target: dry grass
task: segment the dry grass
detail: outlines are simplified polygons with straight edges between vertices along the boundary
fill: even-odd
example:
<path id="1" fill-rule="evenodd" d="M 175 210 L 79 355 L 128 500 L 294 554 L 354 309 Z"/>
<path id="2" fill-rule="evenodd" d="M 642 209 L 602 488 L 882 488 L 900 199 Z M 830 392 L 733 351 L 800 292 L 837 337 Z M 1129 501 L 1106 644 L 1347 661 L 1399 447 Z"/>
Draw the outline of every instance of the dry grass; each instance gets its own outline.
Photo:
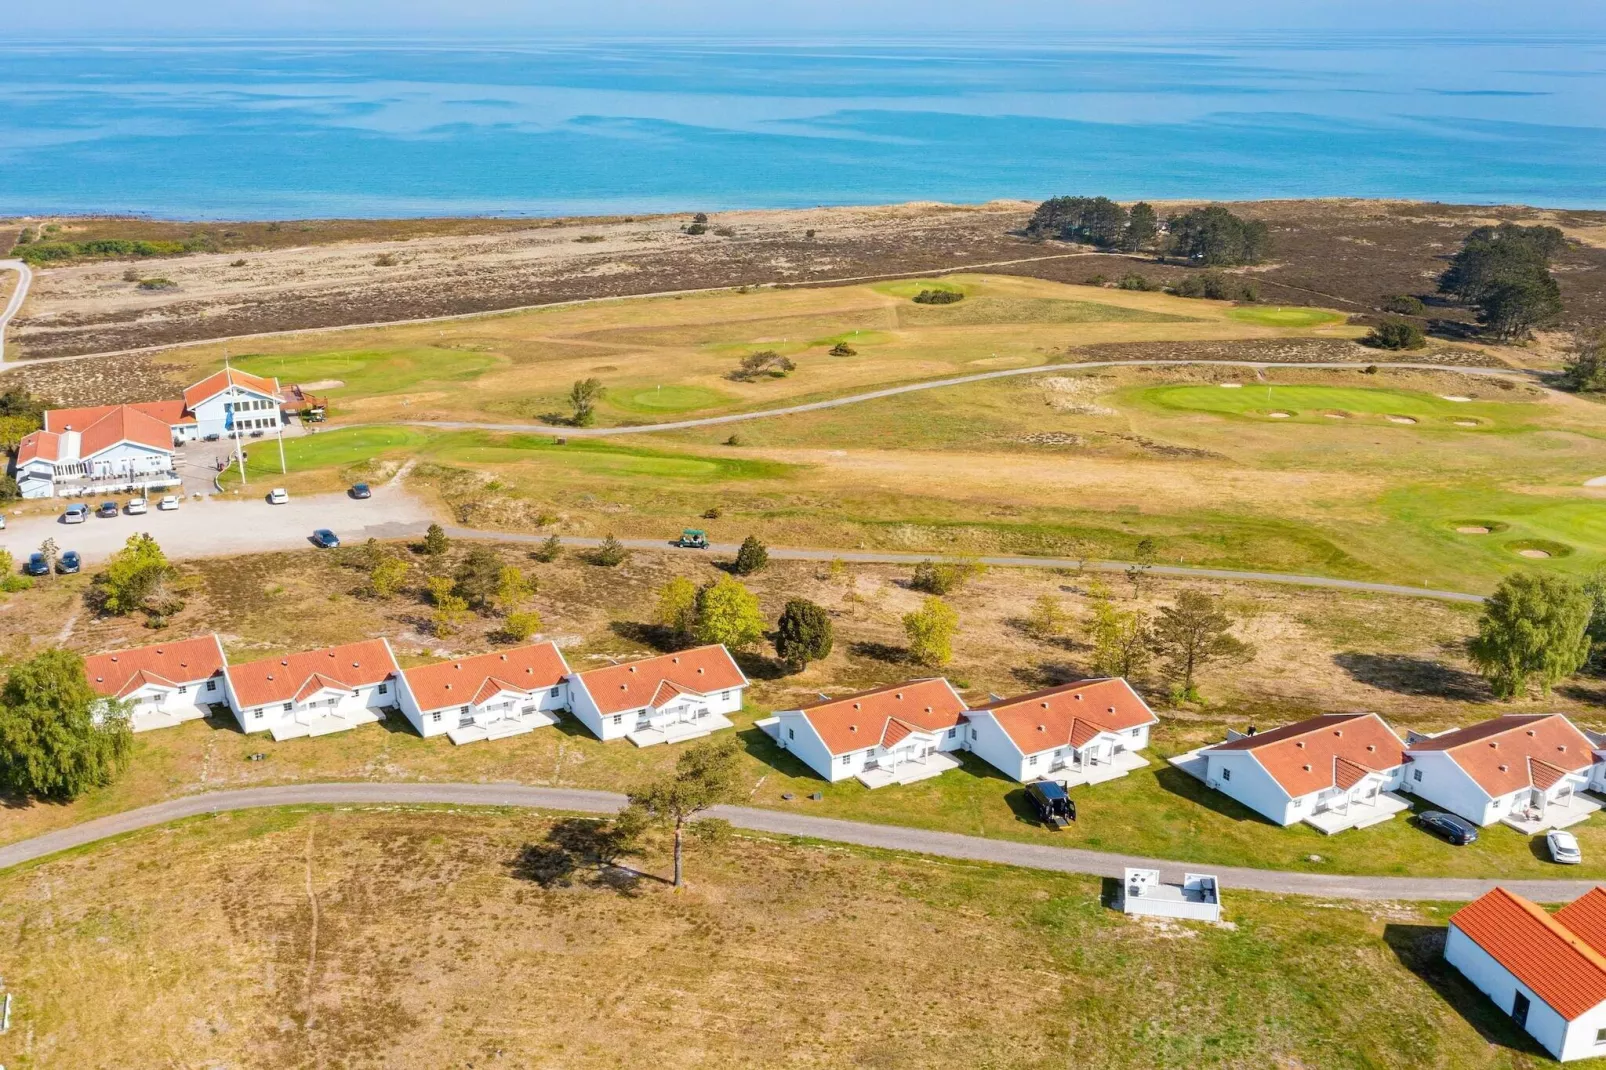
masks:
<path id="1" fill-rule="evenodd" d="M 746 837 L 691 853 L 690 890 L 676 895 L 654 879 L 546 888 L 522 876 L 516 860 L 551 830 L 549 819 L 489 812 L 368 810 L 260 811 L 188 822 L 0 876 L 0 929 L 8 946 L 5 985 L 17 998 L 11 1033 L 0 1038 L 0 1056 L 11 1068 L 156 1066 L 323 1067 L 866 1067 L 890 1070 L 949 1067 L 1518 1067 L 1540 1066 L 1534 1047 L 1435 959 L 1446 910 L 1383 905 L 1356 911 L 1228 892 L 1229 928 L 1147 923 L 1102 908 L 1100 881 Z M 639 864 L 658 872 L 664 861 L 655 850 Z"/>

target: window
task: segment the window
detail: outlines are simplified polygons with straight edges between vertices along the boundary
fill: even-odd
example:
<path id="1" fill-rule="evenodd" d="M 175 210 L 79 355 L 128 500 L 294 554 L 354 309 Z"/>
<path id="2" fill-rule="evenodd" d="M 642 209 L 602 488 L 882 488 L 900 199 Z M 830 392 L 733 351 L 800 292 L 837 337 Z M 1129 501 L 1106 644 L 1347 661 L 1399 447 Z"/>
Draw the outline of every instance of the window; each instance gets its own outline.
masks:
<path id="1" fill-rule="evenodd" d="M 1292 803 L 1292 809 L 1298 810 L 1302 808 L 1303 804 L 1303 798 L 1295 798 Z"/>
<path id="2" fill-rule="evenodd" d="M 623 714 L 617 714 L 612 717 L 612 723 L 615 725 L 622 725 Z"/>
<path id="3" fill-rule="evenodd" d="M 560 694 L 560 686 L 555 686 L 551 688 L 550 693 L 551 697 L 558 697 Z"/>
<path id="4" fill-rule="evenodd" d="M 851 761 L 851 755 L 846 754 L 841 757 L 841 764 L 845 766 L 849 765 Z"/>
<path id="5" fill-rule="evenodd" d="M 951 739 L 956 737 L 957 728 L 949 728 L 946 734 L 948 736 L 946 737 Z"/>
<path id="6" fill-rule="evenodd" d="M 1027 758 L 1027 766 L 1035 766 L 1038 761 L 1038 755 L 1032 755 Z"/>
<path id="7" fill-rule="evenodd" d="M 1597 1033 L 1595 1041 L 1596 1045 L 1606 1044 L 1606 1028 L 1597 1029 Z"/>
<path id="8" fill-rule="evenodd" d="M 1140 736 L 1142 731 L 1141 727 L 1132 729 L 1131 734 L 1132 737 L 1136 738 Z"/>
<path id="9" fill-rule="evenodd" d="M 388 683 L 380 683 L 378 687 L 378 693 L 383 695 L 388 693 Z"/>
<path id="10" fill-rule="evenodd" d="M 1413 781 L 1417 782 L 1421 782 L 1423 777 L 1421 769 L 1413 770 Z"/>
<path id="11" fill-rule="evenodd" d="M 972 727 L 970 730 L 970 739 L 973 741 L 977 739 L 978 737 L 976 728 Z"/>
<path id="12" fill-rule="evenodd" d="M 795 730 L 789 727 L 787 730 L 787 739 L 795 739 Z"/>
<path id="13" fill-rule="evenodd" d="M 216 680 L 208 680 L 206 684 L 206 690 L 210 691 L 214 691 L 216 688 Z"/>
<path id="14" fill-rule="evenodd" d="M 1225 781 L 1230 781 L 1231 777 L 1231 768 L 1223 768 L 1221 771 L 1222 779 Z"/>
<path id="15" fill-rule="evenodd" d="M 442 715 L 438 710 L 431 715 L 433 723 L 439 723 L 442 719 Z"/>
<path id="16" fill-rule="evenodd" d="M 187 685 L 182 685 L 177 688 L 177 694 L 183 695 L 188 693 L 188 689 Z"/>
<path id="17" fill-rule="evenodd" d="M 264 714 L 263 709 L 259 708 L 253 712 L 253 718 L 259 720 L 263 718 Z"/>
<path id="18" fill-rule="evenodd" d="M 283 710 L 287 712 L 293 711 L 294 707 L 294 702 L 285 702 L 283 705 Z"/>
<path id="19" fill-rule="evenodd" d="M 466 714 L 470 712 L 470 705 L 464 705 L 460 707 L 460 714 Z"/>

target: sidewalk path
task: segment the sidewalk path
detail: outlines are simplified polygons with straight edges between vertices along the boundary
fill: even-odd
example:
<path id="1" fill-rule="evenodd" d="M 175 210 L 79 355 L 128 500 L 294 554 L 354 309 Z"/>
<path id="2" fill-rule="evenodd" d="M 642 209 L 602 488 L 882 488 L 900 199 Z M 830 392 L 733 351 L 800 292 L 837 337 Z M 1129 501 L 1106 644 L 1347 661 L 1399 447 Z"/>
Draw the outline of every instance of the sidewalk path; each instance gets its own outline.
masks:
<path id="1" fill-rule="evenodd" d="M 1173 880 L 1185 869 L 1215 873 L 1229 895 L 1238 890 L 1358 900 L 1467 901 L 1498 884 L 1535 901 L 1558 902 L 1578 897 L 1598 882 L 1583 880 L 1494 880 L 1450 878 L 1361 877 L 1290 872 L 1178 862 L 819 817 L 788 811 L 729 806 L 716 808 L 711 814 L 747 830 L 1050 871 L 1119 878 L 1126 866 L 1157 868 Z M 136 830 L 204 814 L 274 806 L 438 805 L 512 807 L 601 814 L 614 813 L 625 804 L 624 796 L 609 792 L 502 784 L 437 783 L 325 783 L 221 791 L 184 797 L 88 822 L 0 848 L 0 870 Z"/>

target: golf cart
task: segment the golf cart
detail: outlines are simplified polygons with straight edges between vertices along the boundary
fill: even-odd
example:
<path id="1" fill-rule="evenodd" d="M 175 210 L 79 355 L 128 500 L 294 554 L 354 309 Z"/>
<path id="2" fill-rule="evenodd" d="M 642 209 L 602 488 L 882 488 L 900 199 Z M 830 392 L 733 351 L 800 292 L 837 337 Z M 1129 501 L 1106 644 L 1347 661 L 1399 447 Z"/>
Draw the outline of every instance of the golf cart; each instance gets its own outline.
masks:
<path id="1" fill-rule="evenodd" d="M 685 529 L 674 545 L 683 548 L 707 549 L 709 545 L 706 534 L 703 530 L 695 529 Z"/>
<path id="2" fill-rule="evenodd" d="M 1076 820 L 1076 808 L 1063 785 L 1056 781 L 1040 780 L 1027 784 L 1027 794 L 1042 821 L 1056 830 L 1065 827 L 1072 821 Z"/>

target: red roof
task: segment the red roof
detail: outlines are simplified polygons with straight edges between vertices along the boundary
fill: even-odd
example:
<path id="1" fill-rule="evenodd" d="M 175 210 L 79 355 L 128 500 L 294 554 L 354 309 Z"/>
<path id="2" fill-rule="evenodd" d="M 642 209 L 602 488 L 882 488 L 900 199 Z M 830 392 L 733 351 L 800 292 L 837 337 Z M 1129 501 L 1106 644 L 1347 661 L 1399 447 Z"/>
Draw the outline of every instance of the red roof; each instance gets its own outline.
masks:
<path id="1" fill-rule="evenodd" d="M 1345 787 L 1359 780 L 1353 766 L 1374 773 L 1395 768 L 1404 762 L 1404 744 L 1376 714 L 1366 713 L 1322 715 L 1263 733 L 1247 736 L 1207 748 L 1203 753 L 1249 751 L 1291 797 L 1300 797 L 1328 787 Z"/>
<path id="2" fill-rule="evenodd" d="M 97 693 L 108 697 L 121 698 L 150 682 L 170 686 L 198 683 L 214 676 L 225 668 L 224 654 L 215 634 L 173 643 L 164 643 L 94 655 L 85 658 L 85 672 L 91 686 Z"/>
<path id="3" fill-rule="evenodd" d="M 166 452 L 173 452 L 173 438 L 170 424 L 128 406 L 117 406 L 81 431 L 79 457 L 85 459 L 123 442 L 130 442 L 151 447 Z"/>
<path id="4" fill-rule="evenodd" d="M 1590 741 L 1563 715 L 1507 715 L 1411 744 L 1410 752 L 1443 751 L 1492 798 L 1528 787 L 1546 788 L 1560 779 L 1555 770 L 1575 773 L 1584 771 L 1595 761 Z M 1534 759 L 1543 764 L 1536 766 L 1528 759 Z"/>
<path id="5" fill-rule="evenodd" d="M 963 717 L 966 705 L 945 678 L 930 678 L 892 685 L 802 707 L 799 712 L 807 719 L 833 756 L 878 745 L 890 746 L 915 731 L 940 732 L 957 725 Z"/>
<path id="6" fill-rule="evenodd" d="M 289 701 L 306 692 L 308 685 L 315 691 L 327 685 L 351 689 L 381 682 L 400 673 L 387 642 L 381 638 L 227 667 L 227 674 L 239 705 L 246 707 Z"/>
<path id="7" fill-rule="evenodd" d="M 1555 919 L 1594 948 L 1606 952 L 1606 888 L 1597 886 L 1578 899 L 1564 907 L 1554 915 Z"/>
<path id="8" fill-rule="evenodd" d="M 557 647 L 548 641 L 502 652 L 489 653 L 467 658 L 411 668 L 405 671 L 407 685 L 422 711 L 479 703 L 504 690 L 528 693 L 548 689 L 561 683 L 569 670 Z"/>
<path id="9" fill-rule="evenodd" d="M 230 386 L 242 387 L 272 398 L 277 399 L 278 388 L 276 382 L 235 369 L 228 369 L 219 371 L 186 389 L 184 393 L 184 406 L 192 411 L 200 404 L 222 392 Z"/>
<path id="10" fill-rule="evenodd" d="M 169 426 L 194 421 L 192 416 L 187 415 L 184 402 L 175 399 L 151 402 L 133 403 L 123 406 L 111 405 L 48 410 L 45 414 L 44 425 L 46 430 L 58 433 L 69 428 L 82 431 L 117 408 L 127 408 L 161 421 Z"/>
<path id="11" fill-rule="evenodd" d="M 1534 903 L 1498 887 L 1453 914 L 1449 921 L 1566 1020 L 1572 1021 L 1606 1001 L 1606 956 L 1563 920 L 1571 906 L 1554 917 Z M 1600 908 L 1598 887 L 1573 905 L 1585 904 L 1573 917 L 1593 920 Z"/>
<path id="12" fill-rule="evenodd" d="M 23 437 L 19 443 L 16 464 L 21 465 L 35 459 L 54 461 L 58 459 L 60 435 L 43 430 L 36 430 Z"/>
<path id="13" fill-rule="evenodd" d="M 712 645 L 615 666 L 587 671 L 576 675 L 602 714 L 610 714 L 644 708 L 653 704 L 662 684 L 667 681 L 695 694 L 706 695 L 719 691 L 745 687 L 749 682 L 723 645 Z"/>
<path id="14" fill-rule="evenodd" d="M 1068 745 L 1082 747 L 1103 732 L 1121 732 L 1157 722 L 1157 717 L 1123 678 L 1107 678 L 1080 681 L 988 703 L 973 709 L 990 713 L 1023 754 L 1032 754 Z"/>

